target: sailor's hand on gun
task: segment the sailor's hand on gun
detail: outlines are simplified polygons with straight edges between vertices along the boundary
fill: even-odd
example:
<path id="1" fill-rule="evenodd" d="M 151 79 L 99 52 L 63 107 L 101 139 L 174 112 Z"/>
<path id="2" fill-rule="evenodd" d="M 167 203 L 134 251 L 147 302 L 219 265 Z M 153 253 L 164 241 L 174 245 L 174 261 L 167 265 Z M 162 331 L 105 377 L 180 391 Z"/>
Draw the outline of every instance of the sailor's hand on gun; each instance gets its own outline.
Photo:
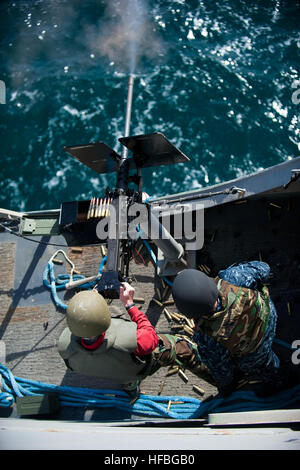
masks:
<path id="1" fill-rule="evenodd" d="M 129 283 L 125 282 L 123 282 L 120 287 L 120 299 L 124 306 L 126 307 L 135 302 L 133 302 L 133 301 L 135 290 Z"/>

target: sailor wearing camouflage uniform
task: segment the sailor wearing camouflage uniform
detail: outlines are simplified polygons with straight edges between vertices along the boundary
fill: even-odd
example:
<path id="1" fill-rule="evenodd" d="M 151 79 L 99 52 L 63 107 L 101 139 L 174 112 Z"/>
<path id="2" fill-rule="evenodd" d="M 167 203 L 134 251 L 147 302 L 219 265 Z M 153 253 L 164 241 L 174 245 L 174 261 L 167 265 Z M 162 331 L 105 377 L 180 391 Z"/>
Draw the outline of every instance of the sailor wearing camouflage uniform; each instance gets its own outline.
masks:
<path id="1" fill-rule="evenodd" d="M 252 382 L 257 384 L 255 389 L 256 393 L 263 395 L 272 394 L 283 386 L 279 359 L 273 351 L 272 346 L 275 335 L 277 314 L 267 288 L 264 284 L 269 277 L 270 269 L 266 263 L 254 261 L 232 266 L 225 270 L 219 272 L 217 278 L 211 278 L 199 271 L 192 269 L 187 269 L 178 274 L 174 281 L 172 290 L 175 303 L 179 311 L 188 317 L 193 317 L 196 324 L 194 339 L 197 344 L 199 353 L 203 362 L 207 366 L 221 393 L 225 395 L 246 383 Z"/>
<path id="2" fill-rule="evenodd" d="M 112 318 L 105 299 L 96 291 L 83 291 L 76 294 L 68 304 L 66 317 L 68 326 L 61 334 L 58 344 L 58 350 L 68 368 L 75 372 L 116 382 L 123 385 L 123 389 L 132 397 L 138 396 L 141 380 L 157 371 L 162 366 L 178 365 L 185 368 L 207 380 L 211 380 L 206 367 L 201 363 L 197 347 L 194 343 L 183 340 L 175 335 L 162 334 L 158 335 L 144 313 L 139 310 L 133 303 L 134 289 L 127 283 L 123 283 L 120 289 L 120 298 L 132 321 L 122 318 L 122 314 L 117 318 Z"/>

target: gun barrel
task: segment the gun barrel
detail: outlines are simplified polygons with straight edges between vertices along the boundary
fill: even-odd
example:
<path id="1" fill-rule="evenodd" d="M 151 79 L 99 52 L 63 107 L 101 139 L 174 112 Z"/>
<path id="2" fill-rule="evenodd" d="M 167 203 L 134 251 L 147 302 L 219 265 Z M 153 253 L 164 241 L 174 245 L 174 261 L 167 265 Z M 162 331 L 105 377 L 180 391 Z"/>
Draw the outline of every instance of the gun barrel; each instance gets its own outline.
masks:
<path id="1" fill-rule="evenodd" d="M 119 298 L 120 281 L 119 280 L 119 267 L 120 261 L 119 257 L 120 251 L 119 226 L 117 226 L 117 238 L 115 239 L 108 238 L 107 245 L 107 263 L 105 271 L 97 286 L 97 290 L 105 297 L 112 298 Z M 115 194 L 114 200 L 105 200 L 104 207 L 104 215 L 106 215 L 110 202 L 115 208 L 116 220 L 119 221 L 119 215 L 123 208 L 119 206 L 122 200 L 117 195 L 125 194 L 128 189 L 129 166 L 128 153 L 128 149 L 124 146 L 122 150 L 120 166 L 118 172 Z M 124 136 L 128 137 L 129 135 L 131 116 L 133 92 L 134 76 L 130 74 L 128 84 L 128 91 L 126 109 Z M 111 218 L 109 222 L 109 227 L 112 222 Z"/>
<path id="2" fill-rule="evenodd" d="M 175 262 L 180 259 L 184 264 L 185 262 L 183 258 L 184 253 L 184 249 L 182 245 L 174 239 L 171 235 L 159 221 L 157 217 L 149 210 L 149 216 L 148 223 L 150 223 L 151 231 L 154 236 L 150 238 L 155 244 L 163 253 L 165 257 L 169 261 Z M 142 229 L 147 236 L 149 236 L 148 229 L 148 224 L 143 224 L 142 222 L 141 227 Z"/>
<path id="3" fill-rule="evenodd" d="M 130 127 L 131 119 L 132 101 L 133 95 L 134 75 L 130 75 L 129 77 L 128 84 L 128 91 L 127 100 L 126 111 L 125 124 L 124 135 L 125 137 L 129 136 Z M 127 159 L 128 155 L 128 151 L 127 147 L 123 147 L 121 156 L 123 160 Z"/>

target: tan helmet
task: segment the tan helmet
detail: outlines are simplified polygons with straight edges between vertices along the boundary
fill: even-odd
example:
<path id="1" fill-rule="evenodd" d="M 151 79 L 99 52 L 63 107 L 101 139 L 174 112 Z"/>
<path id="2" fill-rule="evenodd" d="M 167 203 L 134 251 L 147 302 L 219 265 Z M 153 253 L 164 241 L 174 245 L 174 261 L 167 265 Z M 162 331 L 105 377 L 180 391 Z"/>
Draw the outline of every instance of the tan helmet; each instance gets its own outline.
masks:
<path id="1" fill-rule="evenodd" d="M 74 295 L 68 304 L 66 314 L 67 324 L 72 333 L 77 336 L 89 338 L 103 333 L 109 328 L 111 321 L 110 313 L 105 299 L 96 291 L 87 290 L 89 291 L 82 291 Z"/>

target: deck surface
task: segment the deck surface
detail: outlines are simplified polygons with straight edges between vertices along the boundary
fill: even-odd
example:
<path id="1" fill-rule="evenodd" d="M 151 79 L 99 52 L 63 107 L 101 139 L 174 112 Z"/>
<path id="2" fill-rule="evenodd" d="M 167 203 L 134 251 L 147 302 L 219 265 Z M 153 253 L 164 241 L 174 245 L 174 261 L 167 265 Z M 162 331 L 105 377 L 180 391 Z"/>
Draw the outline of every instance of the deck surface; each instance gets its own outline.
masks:
<path id="1" fill-rule="evenodd" d="M 268 286 L 278 314 L 277 337 L 290 345 L 296 340 L 300 340 L 300 251 L 299 247 L 300 233 L 300 194 L 282 192 L 213 207 L 208 210 L 205 217 L 205 227 L 204 248 L 197 253 L 196 264 L 209 266 L 212 276 L 216 276 L 219 271 L 233 264 L 249 260 L 265 260 L 271 267 L 272 277 Z M 66 325 L 65 314 L 55 307 L 48 289 L 44 287 L 42 280 L 43 272 L 50 258 L 59 247 L 35 243 L 1 231 L 0 236 L 0 339 L 2 346 L 1 353 L 3 357 L 3 344 L 6 351 L 6 365 L 15 376 L 22 377 L 52 384 L 96 388 L 118 389 L 121 385 L 77 374 L 67 369 L 57 350 L 58 338 Z M 130 270 L 136 297 L 145 299 L 136 303 L 149 319 L 159 333 L 170 333 L 172 325 L 167 321 L 162 308 L 153 300 L 158 298 L 157 289 L 164 290 L 152 264 L 146 257 L 146 253 L 142 252 L 142 258 L 136 253 L 136 260 L 131 261 Z M 162 368 L 152 376 L 143 380 L 141 388 L 143 393 L 156 395 L 160 393 L 164 395 L 191 396 L 203 400 L 218 393 L 216 388 L 187 371 L 188 382 L 183 381 L 179 375 L 167 376 L 168 368 Z M 68 247 L 64 248 L 80 273 L 89 276 L 96 274 L 102 258 L 100 246 L 84 246 L 80 254 Z M 300 383 L 300 365 L 292 364 L 292 350 L 277 344 L 273 346 L 282 363 L 292 366 Z M 50 238 L 44 237 L 41 241 L 62 244 L 66 244 L 63 236 L 54 236 Z M 119 300 L 114 300 L 111 305 L 112 309 L 121 309 L 125 318 L 130 318 Z M 56 274 L 69 272 L 68 264 L 54 266 Z M 75 291 L 59 292 L 59 297 L 66 302 Z M 193 389 L 194 384 L 206 392 L 200 396 Z M 166 291 L 163 301 L 171 300 L 170 291 Z M 176 311 L 174 304 L 166 307 L 171 313 Z"/>
<path id="2" fill-rule="evenodd" d="M 0 340 L 5 343 L 6 355 L 6 365 L 15 376 L 58 385 L 76 386 L 92 388 L 107 388 L 120 389 L 119 384 L 81 375 L 68 370 L 57 351 L 58 338 L 66 325 L 65 314 L 54 306 L 49 290 L 43 287 L 42 272 L 49 258 L 59 248 L 39 245 L 5 234 L 5 241 L 0 242 L 0 263 L 1 267 L 0 286 L 1 303 L 0 308 Z M 130 269 L 136 298 L 144 298 L 143 302 L 137 301 L 137 305 L 146 315 L 159 333 L 171 333 L 171 324 L 167 321 L 162 308 L 154 302 L 153 298 L 158 299 L 156 285 L 162 288 L 155 276 L 155 268 L 150 262 L 146 265 L 131 261 Z M 147 378 L 142 382 L 141 391 L 147 394 L 178 395 L 191 396 L 202 399 L 217 393 L 216 388 L 187 371 L 185 373 L 189 379 L 187 383 L 177 375 L 166 377 L 169 368 L 162 368 L 152 376 Z M 67 254 L 74 263 L 80 273 L 87 276 L 97 273 L 102 254 L 99 246 L 83 247 L 82 253 L 77 253 L 70 248 L 65 249 Z M 111 302 L 112 315 L 122 312 L 125 319 L 130 317 L 118 299 Z M 74 291 L 62 291 L 57 294 L 65 302 L 73 295 Z M 55 273 L 69 272 L 69 264 L 55 266 Z M 197 385 L 206 392 L 203 396 L 198 394 L 193 390 L 193 385 Z M 170 289 L 163 300 L 172 300 Z M 174 305 L 166 306 L 171 313 L 176 311 Z M 32 251 L 31 258 L 25 255 Z"/>

